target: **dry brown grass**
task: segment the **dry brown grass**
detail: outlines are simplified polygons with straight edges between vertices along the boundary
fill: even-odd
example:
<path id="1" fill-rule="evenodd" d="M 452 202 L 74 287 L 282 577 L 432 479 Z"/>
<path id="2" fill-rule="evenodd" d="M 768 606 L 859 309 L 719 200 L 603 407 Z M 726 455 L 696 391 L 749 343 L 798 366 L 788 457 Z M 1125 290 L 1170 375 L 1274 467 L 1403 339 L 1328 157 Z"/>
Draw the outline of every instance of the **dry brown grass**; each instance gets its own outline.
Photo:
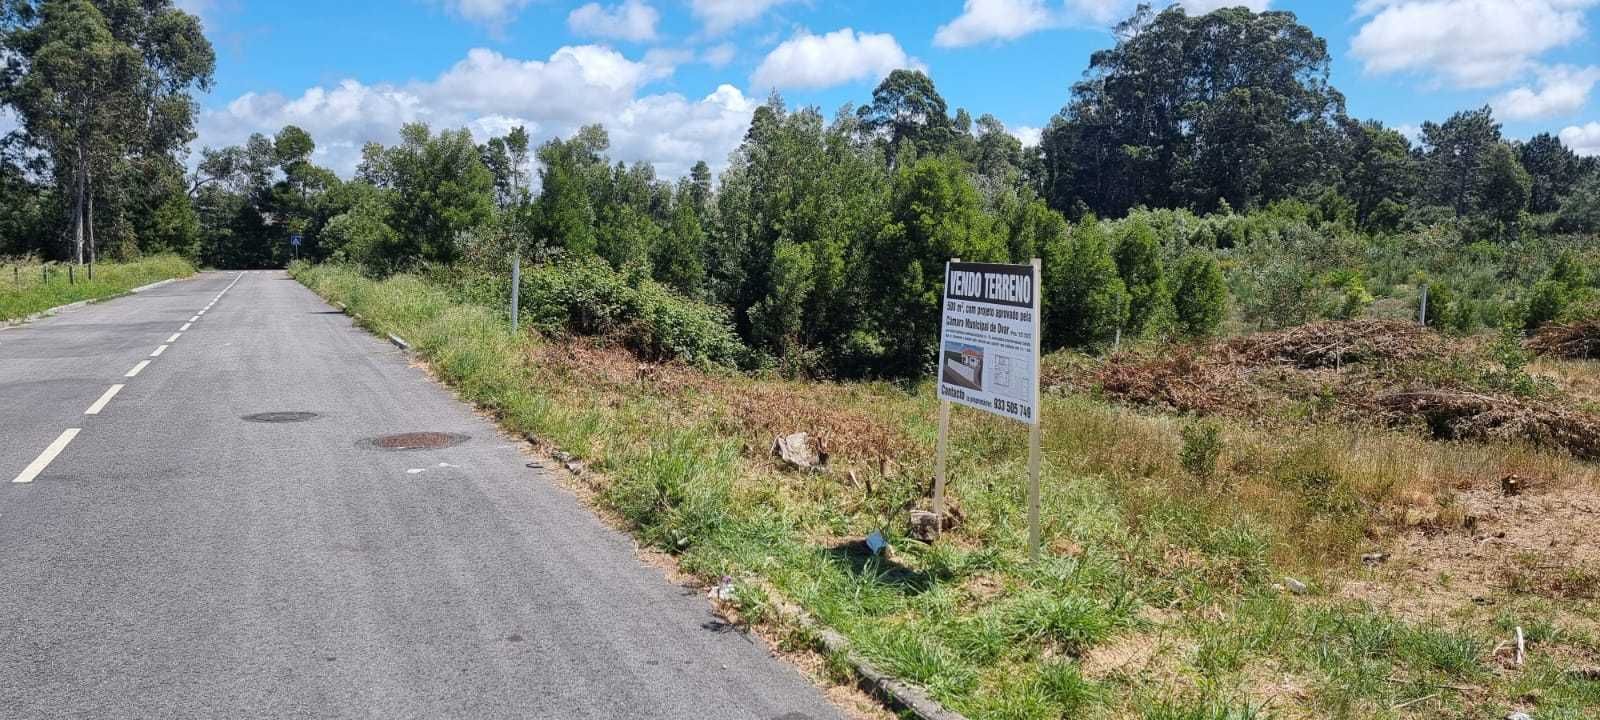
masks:
<path id="1" fill-rule="evenodd" d="M 1536 377 L 1547 378 L 1563 389 L 1574 401 L 1594 409 L 1600 409 L 1600 360 L 1571 360 L 1551 358 L 1539 358 L 1528 365 L 1527 371 Z"/>
<path id="2" fill-rule="evenodd" d="M 843 384 L 757 379 L 731 374 L 708 373 L 680 363 L 644 363 L 622 347 L 598 344 L 588 340 L 576 338 L 530 346 L 527 363 L 581 383 L 586 388 L 602 388 L 614 402 L 639 394 L 686 400 L 677 406 L 682 412 L 697 419 L 714 419 L 742 438 L 748 456 L 766 455 L 774 437 L 804 431 L 821 441 L 832 459 L 847 465 L 877 467 L 886 462 L 907 462 L 920 452 L 901 425 L 859 409 L 861 388 Z"/>
<path id="3" fill-rule="evenodd" d="M 1547 324 L 1539 328 L 1532 337 L 1526 341 L 1525 346 L 1529 351 L 1544 357 L 1587 360 L 1592 359 L 1600 359 L 1600 317 L 1561 324 Z"/>
<path id="4" fill-rule="evenodd" d="M 1591 476 L 1588 485 L 1556 485 L 1554 480 L 1535 482 L 1525 495 L 1504 497 L 1497 488 L 1473 487 L 1454 496 L 1456 522 L 1433 527 L 1394 532 L 1386 544 L 1392 556 L 1373 576 L 1344 583 L 1339 592 L 1342 597 L 1362 600 L 1405 619 L 1422 620 L 1446 616 L 1479 607 L 1489 597 L 1540 597 L 1552 600 L 1594 600 L 1600 592 L 1600 549 L 1592 543 L 1591 529 L 1600 525 L 1600 487 Z"/>

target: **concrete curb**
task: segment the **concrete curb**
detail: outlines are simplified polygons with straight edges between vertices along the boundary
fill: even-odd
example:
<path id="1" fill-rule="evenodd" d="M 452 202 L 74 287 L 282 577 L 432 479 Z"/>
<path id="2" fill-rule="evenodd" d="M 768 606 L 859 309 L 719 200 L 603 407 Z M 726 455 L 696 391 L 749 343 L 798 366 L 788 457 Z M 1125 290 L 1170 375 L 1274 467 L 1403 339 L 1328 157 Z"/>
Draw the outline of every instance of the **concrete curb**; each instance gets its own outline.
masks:
<path id="1" fill-rule="evenodd" d="M 90 304 L 93 300 L 82 300 L 47 309 L 19 318 L 7 321 L 0 329 L 5 329 L 30 323 L 53 315 L 61 311 L 75 309 Z"/>
<path id="2" fill-rule="evenodd" d="M 136 294 L 177 281 L 180 278 L 170 278 L 168 279 L 148 284 L 128 290 L 127 293 L 132 294 Z"/>
<path id="3" fill-rule="evenodd" d="M 82 300 L 46 309 L 21 318 L 0 322 L 0 330 L 30 323 L 50 316 L 62 311 L 74 309 L 93 303 L 106 302 L 126 295 L 140 293 L 184 278 L 171 278 L 148 284 L 122 292 L 98 298 Z"/>
<path id="4" fill-rule="evenodd" d="M 388 340 L 398 348 L 404 352 L 408 352 L 411 350 L 411 346 L 401 338 L 391 333 L 387 335 Z"/>
<path id="5" fill-rule="evenodd" d="M 897 679 L 856 655 L 852 650 L 848 639 L 836 631 L 821 624 L 803 610 L 786 602 L 780 606 L 780 612 L 796 623 L 815 633 L 824 651 L 840 658 L 847 663 L 856 674 L 860 685 L 892 709 L 901 711 L 921 720 L 968 720 L 964 716 L 948 709 L 921 689 Z"/>

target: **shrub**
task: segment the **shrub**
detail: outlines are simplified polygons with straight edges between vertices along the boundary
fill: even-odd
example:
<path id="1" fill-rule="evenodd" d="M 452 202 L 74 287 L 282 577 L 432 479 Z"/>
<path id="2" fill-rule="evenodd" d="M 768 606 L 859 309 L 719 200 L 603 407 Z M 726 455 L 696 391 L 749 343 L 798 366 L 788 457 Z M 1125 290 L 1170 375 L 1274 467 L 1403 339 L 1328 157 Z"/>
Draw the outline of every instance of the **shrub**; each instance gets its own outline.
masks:
<path id="1" fill-rule="evenodd" d="M 1226 283 L 1218 263 L 1211 255 L 1204 253 L 1191 253 L 1183 258 L 1177 266 L 1175 291 L 1173 297 L 1174 311 L 1179 331 L 1190 337 L 1200 337 L 1212 334 L 1221 323 L 1226 313 L 1228 293 Z"/>
<path id="2" fill-rule="evenodd" d="M 523 274 L 520 305 L 529 323 L 550 334 L 565 332 L 609 337 L 618 340 L 643 357 L 654 360 L 678 359 L 689 363 L 746 366 L 753 363 L 752 353 L 740 342 L 724 309 L 688 299 L 641 274 L 618 272 L 602 261 L 592 260 L 535 266 Z"/>
<path id="3" fill-rule="evenodd" d="M 1199 479 L 1208 480 L 1214 477 L 1223 446 L 1220 429 L 1214 422 L 1197 422 L 1184 427 L 1181 431 L 1182 445 L 1179 454 L 1180 465 L 1189 473 Z"/>
<path id="4" fill-rule="evenodd" d="M 1118 272 L 1129 296 L 1127 327 L 1131 334 L 1138 335 L 1153 324 L 1159 322 L 1159 309 L 1166 300 L 1168 290 L 1161 259 L 1161 248 L 1154 231 L 1139 217 L 1128 224 L 1113 253 Z"/>
<path id="5" fill-rule="evenodd" d="M 1531 331 L 1548 322 L 1558 319 L 1566 309 L 1570 299 L 1568 289 L 1565 284 L 1553 279 L 1546 279 L 1535 284 L 1527 300 L 1523 314 L 1523 326 Z"/>
<path id="6" fill-rule="evenodd" d="M 1048 348 L 1095 345 L 1110 340 L 1127 315 L 1128 296 L 1109 248 L 1106 234 L 1095 220 L 1087 218 L 1073 232 L 1070 241 L 1055 243 L 1047 248 L 1045 262 L 1045 343 Z"/>

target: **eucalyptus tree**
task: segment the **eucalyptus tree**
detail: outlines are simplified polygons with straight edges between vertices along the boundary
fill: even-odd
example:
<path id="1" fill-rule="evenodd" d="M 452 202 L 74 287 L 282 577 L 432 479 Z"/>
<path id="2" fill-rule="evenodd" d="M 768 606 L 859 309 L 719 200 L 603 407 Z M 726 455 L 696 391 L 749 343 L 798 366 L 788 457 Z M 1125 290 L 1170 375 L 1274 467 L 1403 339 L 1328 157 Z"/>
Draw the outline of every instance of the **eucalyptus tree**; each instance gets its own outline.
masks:
<path id="1" fill-rule="evenodd" d="M 152 172 L 175 172 L 173 156 L 194 136 L 193 128 L 197 105 L 189 93 L 209 89 L 216 59 L 197 18 L 176 7 L 172 0 L 0 0 L 0 102 L 13 108 L 20 118 L 25 142 L 50 157 L 52 178 L 62 196 L 70 199 L 73 256 L 80 262 L 94 255 L 94 203 L 99 186 L 140 182 Z"/>
<path id="2" fill-rule="evenodd" d="M 1133 16 L 1116 27 L 1116 46 L 1093 53 L 1084 79 L 1073 86 L 1069 103 L 1047 129 L 1042 147 L 1045 157 L 1045 184 L 1052 206 L 1066 213 L 1081 214 L 1080 208 L 1115 217 L 1138 205 L 1211 210 L 1224 204 L 1241 210 L 1262 206 L 1326 181 L 1334 120 L 1343 114 L 1343 96 L 1329 84 L 1331 62 L 1325 42 L 1288 11 L 1254 13 L 1239 6 L 1190 17 L 1179 4 L 1158 13 L 1143 4 Z"/>

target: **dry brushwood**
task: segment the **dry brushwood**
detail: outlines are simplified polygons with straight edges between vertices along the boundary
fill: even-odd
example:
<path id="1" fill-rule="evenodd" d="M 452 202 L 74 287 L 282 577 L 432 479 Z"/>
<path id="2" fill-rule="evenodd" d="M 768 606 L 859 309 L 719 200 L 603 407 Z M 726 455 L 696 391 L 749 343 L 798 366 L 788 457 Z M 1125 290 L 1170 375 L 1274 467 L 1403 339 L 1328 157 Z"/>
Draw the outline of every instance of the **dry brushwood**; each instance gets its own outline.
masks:
<path id="1" fill-rule="evenodd" d="M 1203 356 L 1186 347 L 1166 357 L 1140 361 L 1131 361 L 1117 358 L 1103 366 L 1094 375 L 1095 384 L 1107 395 L 1121 401 L 1144 405 L 1164 405 L 1181 412 L 1193 412 L 1205 414 L 1247 409 L 1253 404 L 1255 394 L 1244 375 L 1243 368 L 1231 361 L 1231 357 Z"/>
<path id="2" fill-rule="evenodd" d="M 1434 436 L 1443 439 L 1521 441 L 1563 448 L 1576 457 L 1591 460 L 1600 459 L 1600 415 L 1545 404 L 1474 393 L 1438 390 L 1419 390 L 1392 393 L 1375 399 L 1377 407 L 1393 424 L 1404 424 L 1413 420 L 1423 421 Z"/>
<path id="3" fill-rule="evenodd" d="M 1280 331 L 1262 333 L 1199 346 L 1181 346 L 1165 356 L 1150 358 L 1116 356 L 1091 374 L 1095 386 L 1109 397 L 1134 404 L 1166 406 L 1181 412 L 1208 414 L 1223 412 L 1251 412 L 1265 402 L 1252 375 L 1258 371 L 1334 369 L 1375 360 L 1399 362 L 1439 357 L 1448 349 L 1446 339 L 1408 322 L 1385 320 L 1323 321 Z"/>
<path id="4" fill-rule="evenodd" d="M 1278 331 L 1245 336 L 1229 341 L 1226 345 L 1248 363 L 1286 362 L 1303 369 L 1339 367 L 1343 365 L 1374 360 L 1404 361 L 1438 357 L 1444 353 L 1444 342 L 1439 336 L 1408 321 L 1388 320 L 1351 320 L 1318 322 Z"/>
<path id="5" fill-rule="evenodd" d="M 1568 359 L 1593 359 L 1600 358 L 1600 317 L 1562 324 L 1545 324 L 1530 338 L 1526 341 L 1525 346 L 1529 351 L 1541 356 Z"/>

